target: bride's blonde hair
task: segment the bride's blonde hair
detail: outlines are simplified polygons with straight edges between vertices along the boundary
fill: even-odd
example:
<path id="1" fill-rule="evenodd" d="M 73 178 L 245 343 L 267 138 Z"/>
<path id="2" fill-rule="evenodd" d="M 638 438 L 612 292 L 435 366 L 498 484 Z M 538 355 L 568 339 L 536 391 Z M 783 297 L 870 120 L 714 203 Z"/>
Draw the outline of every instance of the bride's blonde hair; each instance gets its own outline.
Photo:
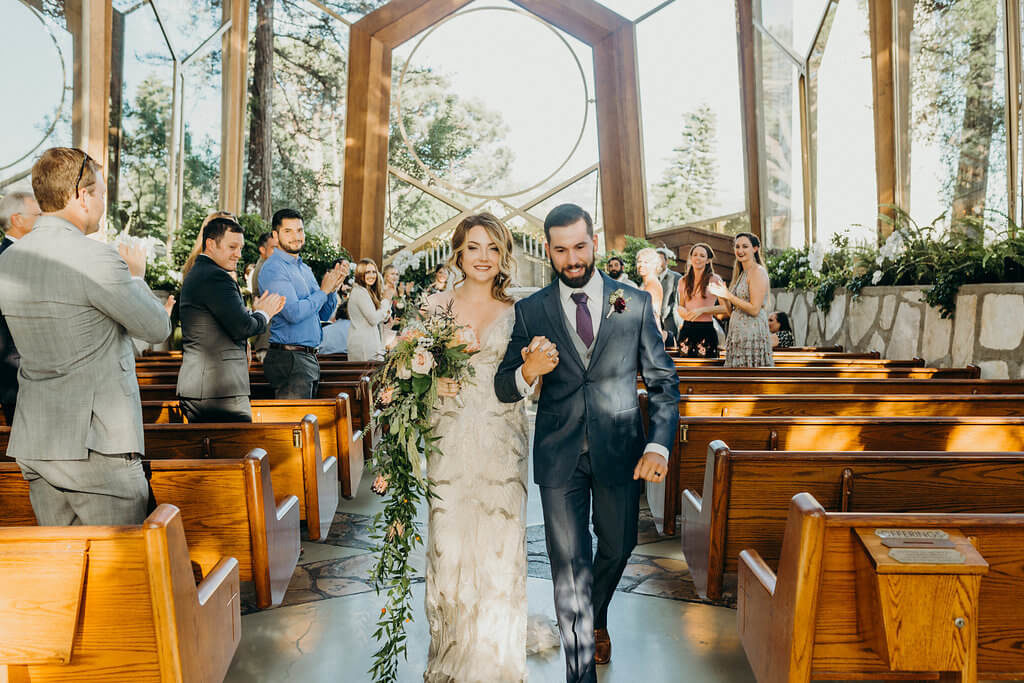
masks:
<path id="1" fill-rule="evenodd" d="M 484 228 L 499 250 L 498 272 L 492 283 L 492 298 L 504 303 L 511 303 L 514 299 L 506 292 L 512 281 L 512 275 L 515 264 L 513 256 L 513 240 L 511 231 L 496 217 L 492 214 L 485 212 L 480 214 L 468 216 L 459 223 L 451 237 L 452 255 L 448 261 L 449 265 L 457 269 L 461 276 L 457 284 L 466 279 L 465 273 L 462 267 L 462 259 L 466 246 L 466 240 L 469 232 L 473 227 L 480 226 Z"/>

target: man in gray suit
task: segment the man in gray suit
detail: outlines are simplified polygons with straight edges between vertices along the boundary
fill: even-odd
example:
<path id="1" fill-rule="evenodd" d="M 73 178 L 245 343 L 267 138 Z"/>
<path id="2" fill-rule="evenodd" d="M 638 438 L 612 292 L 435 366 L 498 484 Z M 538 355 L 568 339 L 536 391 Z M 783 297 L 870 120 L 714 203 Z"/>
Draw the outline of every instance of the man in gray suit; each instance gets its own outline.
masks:
<path id="1" fill-rule="evenodd" d="M 665 340 L 673 346 L 683 320 L 677 319 L 676 309 L 678 304 L 678 285 L 683 276 L 678 272 L 670 269 L 668 265 L 669 258 L 674 258 L 674 254 L 666 247 L 662 247 L 656 250 L 660 258 L 659 279 L 663 289 L 662 309 L 660 318 L 662 322 L 662 328 L 670 333 L 670 339 Z"/>
<path id="2" fill-rule="evenodd" d="M 608 623 L 608 606 L 637 540 L 639 499 L 643 480 L 663 482 L 668 470 L 668 458 L 678 422 L 678 379 L 657 327 L 650 295 L 595 273 L 594 256 L 597 245 L 591 218 L 582 208 L 568 203 L 554 208 L 545 219 L 546 246 L 557 280 L 515 306 L 516 320 L 507 350 L 494 378 L 496 395 L 502 402 L 515 402 L 530 394 L 543 374 L 533 446 L 534 477 L 540 491 L 559 627 L 564 645 L 568 682 L 596 683 L 595 664 L 606 664 L 612 655 Z M 649 396 L 650 433 L 646 437 L 635 386 L 638 372 L 643 377 Z M 595 556 L 590 535 L 591 501 L 594 530 L 599 541 Z"/>
<path id="3" fill-rule="evenodd" d="M 45 151 L 32 169 L 32 187 L 42 213 L 33 230 L 0 256 L 0 305 L 21 355 L 18 400 L 8 448 L 29 484 L 32 506 L 39 525 L 118 525 L 142 523 L 147 513 L 148 487 L 140 457 L 144 450 L 140 395 L 136 378 L 132 336 L 154 343 L 165 341 L 171 330 L 167 312 L 144 283 L 146 256 L 144 249 L 121 247 L 120 254 L 109 245 L 86 237 L 99 229 L 105 208 L 106 186 L 99 165 L 79 149 L 52 148 Z"/>
<path id="4" fill-rule="evenodd" d="M 182 326 L 183 358 L 178 378 L 177 391 L 183 412 L 189 422 L 251 422 L 249 367 L 246 351 L 247 339 L 266 330 L 270 319 L 283 308 L 285 297 L 267 292 L 254 299 L 253 312 L 246 310 L 238 283 L 229 275 L 236 271 L 244 243 L 244 231 L 236 221 L 227 217 L 213 218 L 204 228 L 202 238 L 203 249 L 183 282 L 179 312 Z"/>

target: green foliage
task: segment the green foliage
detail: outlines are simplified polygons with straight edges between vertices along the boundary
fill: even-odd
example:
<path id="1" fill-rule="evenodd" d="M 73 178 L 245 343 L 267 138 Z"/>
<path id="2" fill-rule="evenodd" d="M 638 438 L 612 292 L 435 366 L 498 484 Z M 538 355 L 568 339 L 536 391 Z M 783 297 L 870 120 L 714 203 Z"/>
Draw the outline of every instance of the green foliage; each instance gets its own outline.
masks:
<path id="1" fill-rule="evenodd" d="M 633 282 L 640 283 L 642 279 L 637 273 L 636 268 L 636 253 L 645 248 L 656 248 L 655 244 L 644 239 L 626 235 L 626 248 L 621 251 L 613 250 L 609 251 L 601 258 L 597 261 L 597 268 L 603 271 L 608 260 L 613 257 L 617 257 L 621 258 L 624 264 L 624 271 Z"/>
<path id="2" fill-rule="evenodd" d="M 348 250 L 334 242 L 329 236 L 322 232 L 316 231 L 307 231 L 305 243 L 301 253 L 303 260 L 312 270 L 318 282 L 337 259 L 351 260 L 351 256 Z"/>
<path id="3" fill-rule="evenodd" d="M 851 245 L 845 235 L 834 236 L 832 249 L 821 253 L 821 266 L 814 269 L 815 249 L 789 249 L 768 254 L 767 263 L 772 286 L 815 291 L 815 304 L 828 313 L 836 289 L 845 288 L 856 298 L 865 286 L 931 285 L 924 292 L 924 299 L 930 305 L 939 309 L 943 317 L 953 317 L 956 299 L 962 285 L 1016 281 L 1024 281 L 1024 236 L 1012 222 L 1004 219 L 1002 228 L 975 218 L 956 220 L 950 229 L 943 227 L 944 215 L 927 225 L 918 225 L 905 212 L 897 211 L 892 234 L 881 248 L 871 245 Z"/>

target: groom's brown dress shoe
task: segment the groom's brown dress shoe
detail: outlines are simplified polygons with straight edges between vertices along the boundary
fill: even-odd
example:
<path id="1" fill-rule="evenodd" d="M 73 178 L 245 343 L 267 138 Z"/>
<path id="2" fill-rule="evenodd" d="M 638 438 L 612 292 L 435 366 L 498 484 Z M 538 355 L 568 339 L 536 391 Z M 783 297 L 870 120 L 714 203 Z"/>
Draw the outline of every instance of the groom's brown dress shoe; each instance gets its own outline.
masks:
<path id="1" fill-rule="evenodd" d="M 601 665 L 608 664 L 611 656 L 611 643 L 609 634 L 607 629 L 595 629 L 595 651 L 594 660 L 596 664 Z"/>

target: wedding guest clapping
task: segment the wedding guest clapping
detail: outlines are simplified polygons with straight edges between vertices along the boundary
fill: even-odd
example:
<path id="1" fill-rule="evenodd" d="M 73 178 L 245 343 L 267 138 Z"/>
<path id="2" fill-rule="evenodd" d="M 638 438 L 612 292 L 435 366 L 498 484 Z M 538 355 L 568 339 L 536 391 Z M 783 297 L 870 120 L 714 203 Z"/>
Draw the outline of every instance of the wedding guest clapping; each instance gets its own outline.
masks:
<path id="1" fill-rule="evenodd" d="M 770 342 L 772 347 L 785 348 L 791 347 L 795 345 L 794 333 L 792 329 L 789 316 L 785 312 L 779 311 L 771 313 L 768 317 L 768 325 L 770 333 Z"/>
<path id="2" fill-rule="evenodd" d="M 348 351 L 349 361 L 373 361 L 382 359 L 385 351 L 381 327 L 391 314 L 391 300 L 383 295 L 383 289 L 376 265 L 372 259 L 364 258 L 358 263 L 355 274 L 355 285 L 349 298 L 348 313 L 351 325 L 348 341 Z"/>
<path id="3" fill-rule="evenodd" d="M 249 373 L 246 349 L 247 339 L 264 331 L 272 317 L 281 311 L 285 301 L 281 295 L 267 292 L 255 298 L 251 314 L 246 308 L 237 282 L 229 275 L 236 270 L 244 242 L 244 230 L 235 220 L 217 216 L 202 229 L 203 248 L 183 282 L 180 307 L 183 349 L 182 365 L 178 377 L 177 392 L 183 413 L 189 422 L 251 422 Z"/>
<path id="4" fill-rule="evenodd" d="M 717 297 L 709 291 L 709 284 L 725 285 L 723 279 L 713 272 L 712 264 L 714 257 L 714 253 L 710 246 L 704 243 L 697 243 L 691 247 L 688 255 L 686 273 L 679 283 L 677 314 L 683 321 L 678 337 L 679 352 L 682 357 L 704 357 L 717 358 L 719 354 L 717 333 L 714 326 L 713 314 L 726 309 L 717 305 Z"/>
<path id="5" fill-rule="evenodd" d="M 42 214 L 32 231 L 0 257 L 0 305 L 21 355 L 19 394 L 7 454 L 16 459 L 29 486 L 32 508 L 41 526 L 141 524 L 146 516 L 149 491 L 140 455 L 144 453 L 143 424 L 132 337 L 159 344 L 172 332 L 168 314 L 145 284 L 146 250 L 122 245 L 118 248 L 86 237 L 100 229 L 106 205 L 106 186 L 100 164 L 80 149 L 52 148 L 45 151 L 32 168 L 32 186 Z"/>
<path id="6" fill-rule="evenodd" d="M 726 342 L 725 367 L 770 367 L 774 365 L 765 306 L 771 284 L 767 271 L 762 264 L 760 254 L 760 240 L 752 233 L 739 233 L 734 239 L 734 253 L 736 258 L 730 287 L 713 283 L 708 288 L 726 307 L 730 314 L 730 321 Z"/>

